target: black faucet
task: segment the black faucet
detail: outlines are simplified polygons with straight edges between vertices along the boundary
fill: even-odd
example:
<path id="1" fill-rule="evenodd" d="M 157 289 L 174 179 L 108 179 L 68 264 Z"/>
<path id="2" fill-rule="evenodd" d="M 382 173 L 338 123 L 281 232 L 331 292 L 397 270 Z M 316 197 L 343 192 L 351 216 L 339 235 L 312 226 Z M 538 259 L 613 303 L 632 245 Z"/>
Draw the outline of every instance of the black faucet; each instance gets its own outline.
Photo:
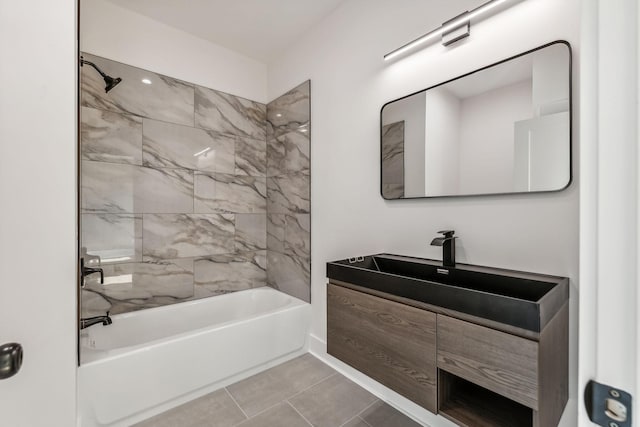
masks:
<path id="1" fill-rule="evenodd" d="M 105 316 L 97 316 L 86 318 L 80 319 L 80 329 L 83 329 L 99 323 L 101 323 L 105 326 L 112 324 L 112 320 L 109 316 L 109 311 Z"/>
<path id="2" fill-rule="evenodd" d="M 443 246 L 443 267 L 455 267 L 455 239 L 458 237 L 454 237 L 455 230 L 444 230 L 437 232 L 444 235 L 444 237 L 436 237 L 431 241 L 431 245 L 436 246 Z"/>
<path id="3" fill-rule="evenodd" d="M 80 259 L 81 281 L 81 287 L 85 287 L 85 277 L 92 274 L 97 273 L 101 274 L 100 275 L 100 283 L 104 285 L 104 272 L 102 268 L 98 268 L 86 267 L 84 262 L 84 258 Z"/>

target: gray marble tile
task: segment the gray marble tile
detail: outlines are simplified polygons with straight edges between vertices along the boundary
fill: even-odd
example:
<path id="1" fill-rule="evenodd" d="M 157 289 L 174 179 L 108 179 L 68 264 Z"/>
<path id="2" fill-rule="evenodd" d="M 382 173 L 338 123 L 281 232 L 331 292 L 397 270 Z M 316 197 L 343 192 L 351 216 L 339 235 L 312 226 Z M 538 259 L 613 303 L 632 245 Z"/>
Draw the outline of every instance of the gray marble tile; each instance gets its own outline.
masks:
<path id="1" fill-rule="evenodd" d="M 404 197 L 404 184 L 390 184 L 382 183 L 382 195 L 387 199 L 395 199 Z"/>
<path id="2" fill-rule="evenodd" d="M 115 314 L 164 305 L 184 301 L 193 297 L 193 261 L 189 259 L 176 259 L 152 262 L 103 265 L 105 280 L 104 284 L 100 284 L 98 275 L 93 275 L 86 278 L 85 292 L 89 291 L 95 295 L 86 299 L 83 292 L 82 306 L 83 312 L 88 311 L 94 312 L 98 309 L 103 307 L 105 301 L 109 303 L 111 313 Z M 99 295 L 101 299 L 95 298 Z"/>
<path id="3" fill-rule="evenodd" d="M 225 389 L 221 389 L 160 414 L 134 425 L 136 427 L 231 427 L 236 425 L 246 419 L 244 415 L 228 394 Z"/>
<path id="4" fill-rule="evenodd" d="M 239 427 L 310 427 L 310 424 L 287 403 L 283 402 L 271 408 L 240 424 Z"/>
<path id="5" fill-rule="evenodd" d="M 284 254 L 270 250 L 267 253 L 267 281 L 268 285 L 283 292 L 307 302 L 310 302 L 311 295 L 310 288 L 310 260 L 292 255 Z"/>
<path id="6" fill-rule="evenodd" d="M 136 185 L 136 166 L 88 161 L 81 161 L 81 207 L 84 212 L 127 212 L 132 213 L 136 212 L 134 197 Z"/>
<path id="7" fill-rule="evenodd" d="M 335 374 L 334 370 L 310 354 L 306 354 L 290 361 L 272 368 L 229 386 L 227 388 L 238 404 L 249 417 L 253 416 L 270 407 L 294 395 L 328 377 Z"/>
<path id="8" fill-rule="evenodd" d="M 135 164 L 139 166 L 142 162 L 142 120 L 138 117 L 130 115 L 98 110 L 93 108 L 81 107 L 81 151 L 82 159 L 118 163 Z"/>
<path id="9" fill-rule="evenodd" d="M 84 59 L 93 62 L 107 74 L 113 77 L 120 77 L 123 81 L 106 94 L 104 79 L 91 67 L 85 64 L 81 69 L 81 104 L 85 106 L 114 112 L 123 113 L 165 121 L 194 126 L 194 89 L 193 85 L 165 76 L 117 62 L 85 53 Z M 153 83 L 148 85 L 141 82 L 145 77 Z"/>
<path id="10" fill-rule="evenodd" d="M 378 401 L 365 410 L 364 412 L 360 414 L 360 418 L 364 419 L 371 427 L 420 427 L 420 425 L 394 408 L 382 401 Z"/>
<path id="11" fill-rule="evenodd" d="M 82 161 L 81 167 L 82 212 L 167 213 L 186 213 L 193 212 L 193 173 L 187 170 L 175 169 L 158 169 L 120 164 L 86 161 Z"/>
<path id="12" fill-rule="evenodd" d="M 195 283 L 195 297 L 200 298 L 264 286 L 266 285 L 266 251 L 258 251 L 233 254 L 227 254 L 210 256 L 206 258 L 194 260 Z"/>
<path id="13" fill-rule="evenodd" d="M 310 81 L 308 80 L 274 100 L 267 105 L 268 138 L 279 136 L 290 131 L 300 131 L 309 130 L 308 126 L 310 119 Z"/>
<path id="14" fill-rule="evenodd" d="M 267 216 L 267 249 L 271 251 L 276 251 L 282 253 L 285 251 L 284 246 L 285 236 L 286 218 L 286 214 L 273 214 L 269 213 Z"/>
<path id="15" fill-rule="evenodd" d="M 98 293 L 91 291 L 82 289 L 81 294 L 81 317 L 84 318 L 96 316 L 103 315 L 111 310 L 111 303 L 106 299 Z"/>
<path id="16" fill-rule="evenodd" d="M 221 92 L 199 86 L 196 86 L 195 95 L 195 126 L 226 134 L 264 140 L 266 139 L 266 105 Z"/>
<path id="17" fill-rule="evenodd" d="M 309 174 L 310 168 L 310 143 L 308 135 L 292 132 L 290 132 L 273 139 L 270 139 L 267 145 L 267 176 L 277 176 L 295 173 Z"/>
<path id="18" fill-rule="evenodd" d="M 195 211 L 199 213 L 218 212 L 241 213 L 261 213 L 266 212 L 266 179 L 262 177 L 239 176 L 224 174 L 213 174 L 195 173 Z"/>
<path id="19" fill-rule="evenodd" d="M 143 219 L 143 260 L 168 259 L 206 256 L 214 254 L 231 253 L 235 252 L 234 227 L 234 215 L 228 214 L 144 214 Z"/>
<path id="20" fill-rule="evenodd" d="M 176 213 L 193 212 L 193 173 L 187 170 L 175 169 L 159 169 L 143 167 L 137 169 L 137 185 L 135 189 L 134 199 L 139 203 L 140 212 L 167 213 Z"/>
<path id="21" fill-rule="evenodd" d="M 302 258 L 309 259 L 311 255 L 310 250 L 310 232 L 311 228 L 310 219 L 310 214 L 296 214 L 292 215 L 286 215 L 285 221 L 286 221 L 285 229 L 284 252 Z"/>
<path id="22" fill-rule="evenodd" d="M 196 128 L 179 125 L 147 119 L 143 120 L 143 162 L 145 166 L 161 168 L 179 168 L 233 174 L 235 170 L 235 138 Z"/>
<path id="23" fill-rule="evenodd" d="M 382 164 L 381 168 L 382 178 L 382 190 L 385 198 L 398 198 L 404 196 L 404 121 L 400 121 L 383 126 L 382 131 Z"/>
<path id="24" fill-rule="evenodd" d="M 313 425 L 319 427 L 331 427 L 340 426 L 355 416 L 378 399 L 373 395 L 341 375 L 336 374 L 297 395 L 289 400 L 293 407 Z"/>
<path id="25" fill-rule="evenodd" d="M 236 162 L 235 175 L 261 176 L 265 176 L 267 168 L 267 148 L 266 141 L 247 138 L 242 138 L 238 137 L 236 140 Z"/>
<path id="26" fill-rule="evenodd" d="M 86 249 L 82 252 L 99 257 L 102 265 L 111 263 L 138 262 L 142 261 L 142 215 L 126 214 L 81 214 L 81 247 Z"/>
<path id="27" fill-rule="evenodd" d="M 262 214 L 235 214 L 235 229 L 236 251 L 241 252 L 245 251 L 266 250 L 267 246 L 266 237 L 267 239 L 266 230 L 267 222 L 265 214 L 261 213 Z"/>
<path id="28" fill-rule="evenodd" d="M 267 213 L 310 213 L 310 179 L 309 175 L 299 174 L 289 174 L 291 175 L 267 178 Z"/>

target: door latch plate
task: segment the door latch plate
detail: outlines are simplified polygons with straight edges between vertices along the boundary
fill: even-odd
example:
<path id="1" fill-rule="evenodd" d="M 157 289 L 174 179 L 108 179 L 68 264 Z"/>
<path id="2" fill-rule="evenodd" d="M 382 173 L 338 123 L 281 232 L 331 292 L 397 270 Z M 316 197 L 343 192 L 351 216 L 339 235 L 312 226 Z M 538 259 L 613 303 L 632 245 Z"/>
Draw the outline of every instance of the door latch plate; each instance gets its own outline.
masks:
<path id="1" fill-rule="evenodd" d="M 617 388 L 602 384 L 592 380 L 587 385 L 585 389 L 585 404 L 590 420 L 594 423 L 604 427 L 631 427 L 632 413 L 632 396 L 628 393 Z"/>

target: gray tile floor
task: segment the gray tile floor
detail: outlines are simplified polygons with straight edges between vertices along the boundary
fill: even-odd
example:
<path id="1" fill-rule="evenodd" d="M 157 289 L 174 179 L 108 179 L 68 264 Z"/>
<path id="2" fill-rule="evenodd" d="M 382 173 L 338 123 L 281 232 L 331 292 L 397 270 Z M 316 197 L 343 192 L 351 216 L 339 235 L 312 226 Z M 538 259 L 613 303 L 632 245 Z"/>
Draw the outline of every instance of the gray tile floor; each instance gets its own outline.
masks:
<path id="1" fill-rule="evenodd" d="M 134 426 L 139 427 L 310 427 L 420 427 L 418 424 L 343 376 L 310 354 L 299 357 L 146 420 Z"/>

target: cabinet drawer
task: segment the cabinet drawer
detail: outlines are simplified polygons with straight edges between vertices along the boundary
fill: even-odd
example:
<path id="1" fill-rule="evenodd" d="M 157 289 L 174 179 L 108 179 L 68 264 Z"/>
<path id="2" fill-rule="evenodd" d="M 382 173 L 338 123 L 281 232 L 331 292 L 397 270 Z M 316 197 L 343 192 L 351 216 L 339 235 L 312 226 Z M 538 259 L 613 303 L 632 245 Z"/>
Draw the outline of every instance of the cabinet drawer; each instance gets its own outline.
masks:
<path id="1" fill-rule="evenodd" d="M 442 315 L 437 315 L 437 367 L 441 369 L 536 410 L 538 409 L 538 343 L 533 341 Z"/>
<path id="2" fill-rule="evenodd" d="M 436 323 L 436 315 L 430 312 L 401 304 L 329 283 L 327 290 L 327 350 L 330 354 L 427 409 L 436 413 L 437 390 L 436 385 L 436 347 L 435 343 Z"/>

